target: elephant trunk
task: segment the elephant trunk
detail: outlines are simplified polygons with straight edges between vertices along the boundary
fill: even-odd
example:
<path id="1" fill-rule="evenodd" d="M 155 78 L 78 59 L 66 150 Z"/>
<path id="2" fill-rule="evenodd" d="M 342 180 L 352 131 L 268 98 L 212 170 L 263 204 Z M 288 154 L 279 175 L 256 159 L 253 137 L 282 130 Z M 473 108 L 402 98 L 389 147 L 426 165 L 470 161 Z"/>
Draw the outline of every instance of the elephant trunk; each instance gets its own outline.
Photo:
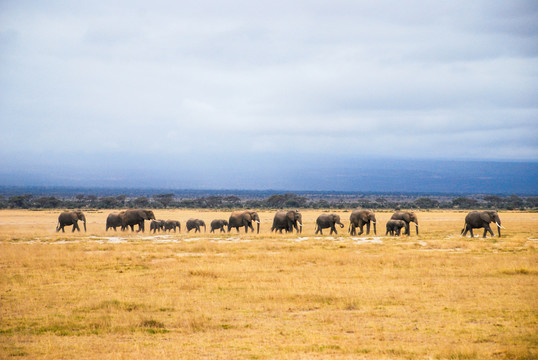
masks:
<path id="1" fill-rule="evenodd" d="M 497 222 L 496 223 L 498 230 L 498 236 L 501 237 L 501 227 L 502 227 L 500 223 L 500 220 Z"/>
<path id="2" fill-rule="evenodd" d="M 342 223 L 338 223 L 342 229 L 344 226 L 344 224 Z"/>
<path id="3" fill-rule="evenodd" d="M 84 215 L 82 218 L 84 226 L 84 230 L 86 233 L 87 228 L 86 227 L 86 219 Z"/>
<path id="4" fill-rule="evenodd" d="M 419 235 L 419 226 L 417 222 L 415 226 L 416 226 L 416 234 Z"/>
<path id="5" fill-rule="evenodd" d="M 303 226 L 301 222 L 299 222 L 299 233 L 302 233 L 302 228 Z"/>
<path id="6" fill-rule="evenodd" d="M 257 225 L 257 234 L 259 234 L 260 224 L 260 222 L 258 221 L 256 221 Z"/>
<path id="7" fill-rule="evenodd" d="M 374 235 L 376 235 L 376 223 L 377 222 L 373 221 L 373 227 Z"/>

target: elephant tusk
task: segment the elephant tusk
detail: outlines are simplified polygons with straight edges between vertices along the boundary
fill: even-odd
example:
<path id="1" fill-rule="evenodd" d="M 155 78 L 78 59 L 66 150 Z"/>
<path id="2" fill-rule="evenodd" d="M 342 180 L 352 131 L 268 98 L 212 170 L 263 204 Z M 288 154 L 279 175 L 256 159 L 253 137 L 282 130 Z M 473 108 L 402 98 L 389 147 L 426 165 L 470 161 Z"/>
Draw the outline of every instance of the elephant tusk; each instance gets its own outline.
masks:
<path id="1" fill-rule="evenodd" d="M 302 227 L 303 226 L 302 223 L 298 223 L 300 227 L 301 226 Z"/>
<path id="2" fill-rule="evenodd" d="M 254 221 L 259 224 L 260 224 L 260 221 Z"/>
<path id="3" fill-rule="evenodd" d="M 498 227 L 502 229 L 505 229 L 505 227 L 496 222 L 495 222 Z"/>

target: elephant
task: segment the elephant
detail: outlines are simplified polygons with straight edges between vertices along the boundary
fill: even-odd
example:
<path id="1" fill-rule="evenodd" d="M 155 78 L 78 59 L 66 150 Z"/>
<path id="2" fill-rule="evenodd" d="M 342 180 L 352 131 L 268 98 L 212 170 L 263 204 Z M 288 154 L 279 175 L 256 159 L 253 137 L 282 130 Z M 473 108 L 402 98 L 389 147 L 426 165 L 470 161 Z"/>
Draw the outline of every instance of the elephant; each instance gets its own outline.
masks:
<path id="1" fill-rule="evenodd" d="M 150 224 L 150 233 L 153 229 L 153 233 L 155 233 L 157 231 L 165 230 L 165 221 L 163 220 L 152 220 Z"/>
<path id="2" fill-rule="evenodd" d="M 387 222 L 386 227 L 386 235 L 390 234 L 392 237 L 395 233 L 397 235 L 395 236 L 400 236 L 401 230 L 401 228 L 406 227 L 406 225 L 405 221 L 401 220 L 392 220 L 392 219 Z"/>
<path id="3" fill-rule="evenodd" d="M 256 211 L 235 211 L 231 213 L 228 223 L 228 232 L 230 232 L 231 228 L 236 228 L 237 232 L 239 232 L 239 227 L 245 227 L 245 233 L 247 233 L 249 227 L 254 233 L 254 228 L 252 224 L 253 221 L 257 223 L 257 232 L 259 235 L 260 219 Z"/>
<path id="4" fill-rule="evenodd" d="M 410 234 L 410 222 L 414 222 L 416 227 L 416 232 L 417 236 L 419 233 L 419 229 L 418 220 L 416 216 L 413 212 L 403 212 L 397 211 L 391 216 L 391 220 L 403 220 L 406 224 L 404 233 L 409 236 Z"/>
<path id="5" fill-rule="evenodd" d="M 84 231 L 86 231 L 86 220 L 85 216 L 82 211 L 73 211 L 69 212 L 63 212 L 59 215 L 58 220 L 58 224 L 56 228 L 56 232 L 60 231 L 65 232 L 64 227 L 66 226 L 73 225 L 72 233 L 76 230 L 80 231 L 78 224 L 78 220 L 83 221 L 84 225 Z"/>
<path id="6" fill-rule="evenodd" d="M 372 221 L 373 225 L 374 234 L 376 235 L 376 220 L 374 212 L 369 210 L 353 210 L 350 216 L 350 225 L 349 230 L 351 235 L 356 235 L 356 228 L 359 227 L 360 231 L 357 235 L 363 234 L 363 227 L 366 223 L 366 234 L 368 235 L 370 231 L 370 224 Z"/>
<path id="7" fill-rule="evenodd" d="M 122 230 L 127 228 L 128 226 L 131 227 L 131 231 L 134 231 L 134 225 L 138 225 L 139 227 L 137 232 L 144 231 L 144 220 L 155 220 L 154 212 L 150 210 L 140 209 L 130 209 L 123 212 L 122 219 Z"/>
<path id="8" fill-rule="evenodd" d="M 195 229 L 195 233 L 197 232 L 201 232 L 200 227 L 203 226 L 204 228 L 204 232 L 206 232 L 206 226 L 204 221 L 199 219 L 189 219 L 186 224 L 187 232 L 190 232 L 190 230 Z"/>
<path id="9" fill-rule="evenodd" d="M 163 229 L 165 231 L 171 232 L 169 231 L 173 229 L 175 233 L 176 232 L 176 228 L 180 233 L 181 231 L 181 225 L 179 221 L 175 220 L 167 220 L 164 222 Z"/>
<path id="10" fill-rule="evenodd" d="M 125 212 L 116 213 L 118 212 L 113 212 L 108 215 L 106 222 L 106 230 L 107 232 L 109 228 L 113 228 L 115 232 L 117 227 L 120 227 L 122 231 L 123 230 L 125 229 L 122 227 L 122 217 L 124 213 Z"/>
<path id="11" fill-rule="evenodd" d="M 293 232 L 294 227 L 298 234 L 302 232 L 302 217 L 301 213 L 297 210 L 290 211 L 279 211 L 275 214 L 271 231 L 280 231 L 281 234 L 283 229 L 287 232 Z"/>
<path id="12" fill-rule="evenodd" d="M 480 212 L 476 211 L 470 211 L 465 218 L 465 223 L 464 227 L 460 233 L 465 237 L 469 230 L 472 238 L 473 236 L 473 229 L 478 228 L 484 228 L 483 238 L 485 238 L 488 232 L 493 236 L 494 236 L 489 224 L 493 222 L 496 224 L 498 231 L 498 236 L 501 237 L 501 227 L 502 229 L 501 221 L 497 212 L 495 211 L 484 211 Z"/>
<path id="13" fill-rule="evenodd" d="M 316 223 L 317 225 L 315 234 L 319 233 L 323 236 L 322 229 L 327 228 L 331 228 L 330 234 L 334 233 L 337 234 L 336 227 L 335 229 L 335 224 L 339 224 L 342 229 L 344 225 L 340 220 L 340 216 L 336 214 L 322 214 L 317 218 Z"/>
<path id="14" fill-rule="evenodd" d="M 226 232 L 225 227 L 226 226 L 228 226 L 228 221 L 223 219 L 219 219 L 221 220 L 213 220 L 210 225 L 211 227 L 211 228 L 210 232 L 213 233 L 216 229 L 220 229 L 220 232 Z"/>

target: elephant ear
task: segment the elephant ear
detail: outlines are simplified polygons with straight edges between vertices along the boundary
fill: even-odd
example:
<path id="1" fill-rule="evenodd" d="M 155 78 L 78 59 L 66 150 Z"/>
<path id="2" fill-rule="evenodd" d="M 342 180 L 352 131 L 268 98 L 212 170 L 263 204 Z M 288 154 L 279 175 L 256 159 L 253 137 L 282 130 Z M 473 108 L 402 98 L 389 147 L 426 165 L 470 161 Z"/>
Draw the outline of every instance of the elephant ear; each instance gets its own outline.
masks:
<path id="1" fill-rule="evenodd" d="M 149 217 L 147 213 L 145 212 L 147 211 L 141 210 L 139 213 L 140 216 L 145 220 L 149 220 Z"/>
<path id="2" fill-rule="evenodd" d="M 485 212 L 481 213 L 480 212 L 480 217 L 483 221 L 488 223 L 492 221 L 492 220 L 489 214 Z"/>

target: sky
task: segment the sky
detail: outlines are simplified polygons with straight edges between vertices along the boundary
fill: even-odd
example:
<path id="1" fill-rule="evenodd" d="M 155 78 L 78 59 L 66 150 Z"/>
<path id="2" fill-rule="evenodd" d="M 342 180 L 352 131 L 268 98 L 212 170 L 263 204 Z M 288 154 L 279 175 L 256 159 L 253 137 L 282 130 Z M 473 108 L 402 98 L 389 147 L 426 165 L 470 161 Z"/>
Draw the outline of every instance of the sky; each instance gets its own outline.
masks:
<path id="1" fill-rule="evenodd" d="M 481 161 L 536 162 L 538 158 L 538 5 L 537 1 L 324 1 L 210 1 L 50 1 L 0 0 L 0 183 L 71 182 L 98 184 L 100 180 L 118 183 L 133 177 L 178 186 L 196 187 L 205 176 L 205 186 L 233 188 L 238 177 L 273 177 L 261 187 L 277 188 L 290 169 L 311 168 L 337 160 L 341 167 L 330 167 L 336 177 L 350 164 L 390 161 Z M 257 187 L 245 180 L 237 186 Z"/>

